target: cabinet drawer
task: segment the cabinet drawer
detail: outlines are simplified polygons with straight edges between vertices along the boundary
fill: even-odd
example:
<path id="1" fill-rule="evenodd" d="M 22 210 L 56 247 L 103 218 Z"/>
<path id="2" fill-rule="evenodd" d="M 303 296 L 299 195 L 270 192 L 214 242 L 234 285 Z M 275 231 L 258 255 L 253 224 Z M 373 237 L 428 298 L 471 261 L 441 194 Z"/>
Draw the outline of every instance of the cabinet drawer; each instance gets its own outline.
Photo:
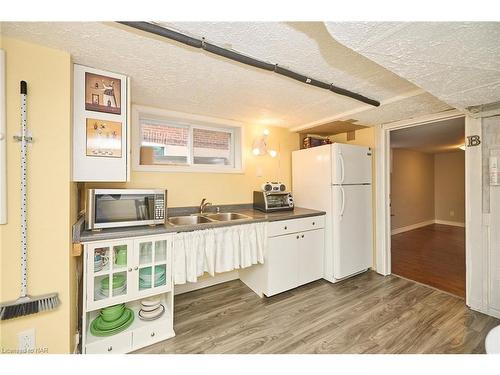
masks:
<path id="1" fill-rule="evenodd" d="M 173 331 L 169 326 L 168 322 L 162 319 L 162 321 L 158 323 L 151 322 L 145 326 L 137 329 L 133 331 L 133 350 L 147 346 L 166 339 L 174 336 L 175 335 Z"/>
<path id="2" fill-rule="evenodd" d="M 99 341 L 87 344 L 86 347 L 86 354 L 121 354 L 130 352 L 132 349 L 132 332 L 124 332 L 107 338 L 100 339 Z"/>
<path id="3" fill-rule="evenodd" d="M 271 237 L 285 235 L 291 233 L 306 231 L 316 229 L 324 228 L 325 222 L 325 215 L 317 216 L 304 218 L 287 220 L 270 222 L 268 228 L 268 236 Z"/>

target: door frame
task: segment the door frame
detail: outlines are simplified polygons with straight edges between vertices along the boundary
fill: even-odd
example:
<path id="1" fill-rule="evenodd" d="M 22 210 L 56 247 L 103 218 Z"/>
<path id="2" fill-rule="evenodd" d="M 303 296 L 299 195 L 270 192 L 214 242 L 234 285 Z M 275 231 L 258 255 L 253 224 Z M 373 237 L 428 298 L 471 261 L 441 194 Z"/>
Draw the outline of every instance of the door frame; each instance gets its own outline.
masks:
<path id="1" fill-rule="evenodd" d="M 481 136 L 481 120 L 468 117 L 461 111 L 454 109 L 443 112 L 395 122 L 379 125 L 375 127 L 376 154 L 375 152 L 376 165 L 376 271 L 381 275 L 391 275 L 391 229 L 390 206 L 390 131 L 429 124 L 440 121 L 463 117 L 465 118 L 465 136 L 473 134 Z M 466 147 L 465 179 L 466 221 L 466 304 L 479 311 L 484 311 L 484 275 L 483 271 L 485 258 L 482 253 L 482 214 L 481 147 Z"/>

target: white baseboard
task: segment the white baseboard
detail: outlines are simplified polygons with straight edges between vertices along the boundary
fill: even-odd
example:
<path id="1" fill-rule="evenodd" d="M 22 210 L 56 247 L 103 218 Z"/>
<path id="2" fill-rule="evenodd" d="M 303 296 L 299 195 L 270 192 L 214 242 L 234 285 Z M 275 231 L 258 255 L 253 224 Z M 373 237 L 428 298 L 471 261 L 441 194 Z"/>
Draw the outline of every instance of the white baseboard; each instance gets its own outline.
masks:
<path id="1" fill-rule="evenodd" d="M 213 277 L 208 275 L 202 276 L 198 282 L 194 283 L 187 282 L 186 284 L 174 285 L 174 295 L 185 293 L 196 290 L 212 286 L 226 282 L 234 280 L 239 279 L 239 274 L 238 270 L 217 274 Z"/>
<path id="2" fill-rule="evenodd" d="M 486 313 L 486 314 L 494 317 L 500 319 L 500 310 L 490 307 L 489 307 Z"/>
<path id="3" fill-rule="evenodd" d="M 391 235 L 393 235 L 405 232 L 433 224 L 437 224 L 453 226 L 460 227 L 465 227 L 465 223 L 461 222 L 447 221 L 434 219 L 436 220 L 430 220 L 418 223 L 403 227 L 394 229 L 395 230 L 391 230 Z"/>
<path id="4" fill-rule="evenodd" d="M 465 223 L 463 222 L 448 221 L 442 220 L 437 220 L 436 218 L 435 223 L 435 224 L 439 224 L 453 226 L 461 227 L 465 227 Z"/>
<path id="5" fill-rule="evenodd" d="M 393 235 L 405 232 L 419 228 L 429 225 L 434 224 L 435 222 L 435 220 L 429 220 L 427 221 L 426 221 L 418 223 L 403 227 L 391 230 L 391 235 Z"/>

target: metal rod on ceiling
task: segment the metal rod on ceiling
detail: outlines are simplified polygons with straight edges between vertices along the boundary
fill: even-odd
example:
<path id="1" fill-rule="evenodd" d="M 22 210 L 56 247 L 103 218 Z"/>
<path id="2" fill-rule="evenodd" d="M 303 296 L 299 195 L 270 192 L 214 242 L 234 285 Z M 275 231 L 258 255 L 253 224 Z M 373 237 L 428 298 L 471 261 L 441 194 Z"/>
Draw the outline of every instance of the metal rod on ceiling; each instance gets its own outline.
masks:
<path id="1" fill-rule="evenodd" d="M 343 88 L 338 87 L 333 84 L 314 79 L 282 67 L 277 64 L 271 64 L 245 55 L 238 52 L 215 45 L 207 42 L 203 39 L 197 39 L 159 25 L 153 23 L 141 21 L 118 21 L 118 23 L 143 31 L 167 38 L 193 47 L 200 48 L 208 52 L 251 66 L 273 72 L 316 87 L 328 90 L 337 94 L 351 98 L 370 105 L 378 107 L 380 102 Z"/>

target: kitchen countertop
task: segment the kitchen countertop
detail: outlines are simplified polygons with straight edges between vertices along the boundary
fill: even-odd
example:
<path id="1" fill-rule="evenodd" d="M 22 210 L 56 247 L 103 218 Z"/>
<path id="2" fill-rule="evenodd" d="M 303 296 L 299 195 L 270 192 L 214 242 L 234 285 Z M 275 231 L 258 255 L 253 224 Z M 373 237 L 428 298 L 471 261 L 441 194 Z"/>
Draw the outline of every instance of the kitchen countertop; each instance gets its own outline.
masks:
<path id="1" fill-rule="evenodd" d="M 325 211 L 320 211 L 297 207 L 292 211 L 285 211 L 269 213 L 265 213 L 248 207 L 250 205 L 241 205 L 239 209 L 238 206 L 231 206 L 229 210 L 221 208 L 221 212 L 234 212 L 243 214 L 249 216 L 249 219 L 245 219 L 229 221 L 222 221 L 189 225 L 175 226 L 168 223 L 164 225 L 119 228 L 103 229 L 100 231 L 94 231 L 84 230 L 84 226 L 83 217 L 73 226 L 73 242 L 75 243 L 99 241 L 131 237 L 148 236 L 169 233 L 176 233 L 238 225 L 261 222 L 269 222 L 325 215 Z M 178 216 L 185 214 L 189 215 L 189 208 L 183 209 L 169 209 L 169 217 Z"/>

